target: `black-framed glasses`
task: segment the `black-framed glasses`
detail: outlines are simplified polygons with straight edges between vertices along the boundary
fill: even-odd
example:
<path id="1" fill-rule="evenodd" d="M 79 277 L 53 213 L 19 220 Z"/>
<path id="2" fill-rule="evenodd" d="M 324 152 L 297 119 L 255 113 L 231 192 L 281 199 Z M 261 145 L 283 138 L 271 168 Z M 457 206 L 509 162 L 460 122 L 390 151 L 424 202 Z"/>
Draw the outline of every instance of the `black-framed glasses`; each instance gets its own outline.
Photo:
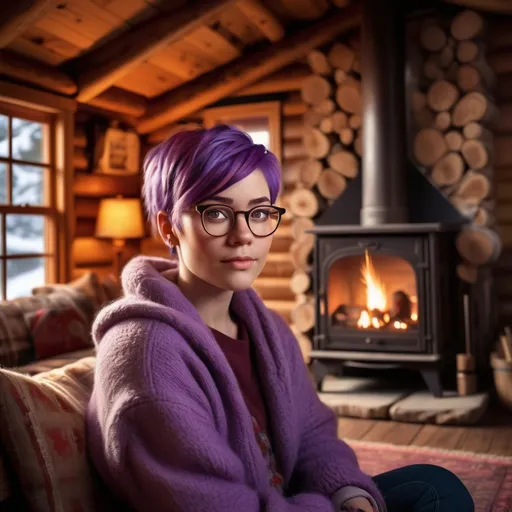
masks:
<path id="1" fill-rule="evenodd" d="M 269 205 L 257 206 L 246 211 L 242 210 L 236 211 L 229 206 L 222 204 L 215 204 L 211 205 L 198 205 L 193 208 L 201 214 L 201 220 L 204 230 L 210 235 L 216 237 L 224 236 L 230 232 L 236 223 L 236 219 L 239 214 L 243 214 L 250 230 L 255 237 L 265 237 L 269 236 L 275 232 L 280 223 L 282 215 L 286 212 L 285 208 Z"/>

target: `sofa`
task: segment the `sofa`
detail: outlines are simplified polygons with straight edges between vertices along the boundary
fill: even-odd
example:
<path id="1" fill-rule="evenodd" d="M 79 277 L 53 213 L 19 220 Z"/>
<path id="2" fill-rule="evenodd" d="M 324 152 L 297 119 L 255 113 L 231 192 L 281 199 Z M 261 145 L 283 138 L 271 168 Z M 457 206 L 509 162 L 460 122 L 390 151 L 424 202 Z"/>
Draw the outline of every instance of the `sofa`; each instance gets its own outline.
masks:
<path id="1" fill-rule="evenodd" d="M 102 279 L 92 271 L 70 283 L 37 287 L 32 290 L 32 296 L 0 302 L 0 512 L 22 511 L 51 512 L 86 512 L 106 509 L 108 500 L 87 458 L 85 447 L 84 412 L 92 390 L 95 358 L 91 327 L 96 314 L 104 305 L 120 296 L 121 290 L 118 281 L 111 276 Z"/>

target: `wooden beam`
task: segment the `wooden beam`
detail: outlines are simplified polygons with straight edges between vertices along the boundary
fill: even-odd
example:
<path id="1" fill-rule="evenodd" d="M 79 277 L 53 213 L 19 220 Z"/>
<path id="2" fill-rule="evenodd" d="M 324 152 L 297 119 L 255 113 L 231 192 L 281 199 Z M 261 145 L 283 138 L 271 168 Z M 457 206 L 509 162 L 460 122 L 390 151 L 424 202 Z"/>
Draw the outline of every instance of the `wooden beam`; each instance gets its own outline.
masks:
<path id="1" fill-rule="evenodd" d="M 15 39 L 39 18 L 52 9 L 56 7 L 56 0 L 16 0 L 12 1 L 6 1 L 2 2 L 0 21 L 0 48 L 6 47 L 9 43 Z"/>
<path id="2" fill-rule="evenodd" d="M 0 73 L 9 77 L 38 86 L 51 91 L 66 95 L 72 95 L 76 93 L 77 87 L 72 78 L 65 73 L 40 62 L 32 60 L 17 54 L 9 50 L 0 50 Z"/>
<path id="3" fill-rule="evenodd" d="M 293 91 L 300 90 L 304 79 L 313 74 L 307 64 L 295 63 L 268 76 L 264 79 L 248 87 L 236 92 L 236 96 L 243 96 Z"/>
<path id="4" fill-rule="evenodd" d="M 251 22 L 254 25 L 272 42 L 276 42 L 282 39 L 285 34 L 284 26 L 260 0 L 239 0 L 236 6 Z"/>
<path id="5" fill-rule="evenodd" d="M 140 117 L 145 113 L 147 105 L 147 99 L 143 96 L 116 87 L 112 87 L 99 95 L 89 100 L 86 104 L 93 106 L 127 115 L 129 116 Z"/>
<path id="6" fill-rule="evenodd" d="M 243 55 L 235 61 L 203 75 L 195 80 L 176 89 L 163 94 L 149 102 L 147 113 L 138 124 L 139 133 L 148 133 L 185 117 L 199 110 L 256 82 L 262 78 L 304 57 L 310 51 L 359 26 L 361 21 L 361 8 L 357 3 L 347 8 L 325 17 L 305 29 L 301 30 L 277 43 L 273 43 L 262 50 Z"/>
<path id="7" fill-rule="evenodd" d="M 491 12 L 495 12 L 505 14 L 512 14 L 512 3 L 508 1 L 500 0 L 445 0 L 445 2 L 458 5 L 463 7 L 485 11 Z"/>
<path id="8" fill-rule="evenodd" d="M 78 75 L 79 93 L 77 99 L 81 102 L 87 102 L 104 91 L 143 62 L 153 52 L 171 43 L 180 39 L 187 33 L 203 24 L 220 10 L 231 4 L 236 0 L 193 0 L 177 12 L 159 13 L 154 17 L 134 27 L 127 33 L 123 34 L 106 44 L 76 59 L 69 64 L 70 69 L 75 69 Z"/>

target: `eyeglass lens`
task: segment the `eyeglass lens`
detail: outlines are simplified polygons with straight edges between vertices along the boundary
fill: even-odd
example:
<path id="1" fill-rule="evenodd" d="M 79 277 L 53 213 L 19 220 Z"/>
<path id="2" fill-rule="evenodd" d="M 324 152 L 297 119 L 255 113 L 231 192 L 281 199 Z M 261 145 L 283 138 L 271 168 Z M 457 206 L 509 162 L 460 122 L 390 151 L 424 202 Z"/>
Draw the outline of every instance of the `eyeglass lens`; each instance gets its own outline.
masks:
<path id="1" fill-rule="evenodd" d="M 229 207 L 213 206 L 203 211 L 202 215 L 203 225 L 205 229 L 210 235 L 217 236 L 221 236 L 227 234 L 232 228 L 235 223 L 235 218 L 233 210 Z M 280 218 L 280 214 L 278 210 L 270 206 L 262 206 L 251 210 L 249 214 L 248 224 L 250 229 L 255 236 L 268 236 L 276 229 Z"/>

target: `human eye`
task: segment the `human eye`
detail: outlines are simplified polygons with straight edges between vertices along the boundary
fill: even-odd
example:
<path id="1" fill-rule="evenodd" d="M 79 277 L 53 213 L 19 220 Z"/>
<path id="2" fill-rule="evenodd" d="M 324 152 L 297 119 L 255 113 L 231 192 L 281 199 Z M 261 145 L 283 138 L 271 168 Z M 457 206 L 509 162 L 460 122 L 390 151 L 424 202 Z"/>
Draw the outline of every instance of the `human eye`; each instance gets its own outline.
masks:
<path id="1" fill-rule="evenodd" d="M 205 213 L 206 218 L 211 221 L 221 221 L 225 220 L 229 218 L 229 214 L 227 210 L 222 208 L 217 207 L 213 207 L 206 210 Z"/>
<path id="2" fill-rule="evenodd" d="M 268 219 L 271 215 L 271 210 L 268 208 L 263 207 L 255 209 L 251 213 L 251 217 L 256 220 L 261 220 L 263 221 Z"/>

